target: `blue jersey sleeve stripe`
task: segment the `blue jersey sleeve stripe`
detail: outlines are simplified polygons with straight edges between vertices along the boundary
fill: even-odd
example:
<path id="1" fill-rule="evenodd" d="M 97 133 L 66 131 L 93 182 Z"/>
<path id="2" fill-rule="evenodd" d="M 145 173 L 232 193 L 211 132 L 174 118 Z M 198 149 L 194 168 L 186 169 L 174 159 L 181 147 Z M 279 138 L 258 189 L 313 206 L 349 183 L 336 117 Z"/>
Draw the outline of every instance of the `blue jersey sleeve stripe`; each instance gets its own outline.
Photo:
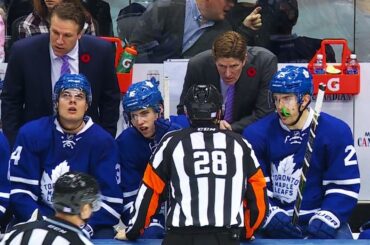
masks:
<path id="1" fill-rule="evenodd" d="M 102 200 L 104 200 L 111 203 L 116 203 L 121 204 L 123 203 L 123 199 L 119 198 L 112 197 L 101 195 Z"/>
<path id="2" fill-rule="evenodd" d="M 335 193 L 333 194 L 343 194 L 349 196 L 353 198 L 358 199 L 359 194 L 357 192 L 349 191 L 341 189 L 330 189 L 325 192 L 325 195 L 331 194 Z"/>
<path id="3" fill-rule="evenodd" d="M 120 214 L 117 212 L 112 208 L 105 203 L 103 202 L 101 205 L 102 209 L 103 208 L 111 214 L 118 219 L 120 219 Z"/>
<path id="4" fill-rule="evenodd" d="M 132 202 L 130 202 L 123 207 L 123 212 L 125 212 L 125 211 L 130 209 L 134 204 L 133 200 Z"/>
<path id="5" fill-rule="evenodd" d="M 124 197 L 129 197 L 137 195 L 139 188 L 138 189 L 128 192 L 123 192 L 123 197 L 126 198 Z"/>
<path id="6" fill-rule="evenodd" d="M 9 193 L 1 192 L 0 193 L 0 198 L 5 198 L 9 199 L 10 195 Z"/>
<path id="7" fill-rule="evenodd" d="M 6 209 L 4 206 L 0 205 L 0 212 L 5 213 Z"/>
<path id="8" fill-rule="evenodd" d="M 341 185 L 345 185 L 360 184 L 360 178 L 356 178 L 354 179 L 338 180 L 325 180 L 323 181 L 323 185 L 334 184 Z"/>
<path id="9" fill-rule="evenodd" d="M 10 181 L 21 183 L 32 185 L 37 185 L 37 186 L 39 185 L 39 181 L 37 180 L 28 179 L 19 177 L 11 176 L 10 177 Z"/>
<path id="10" fill-rule="evenodd" d="M 10 194 L 13 195 L 17 194 L 22 193 L 29 195 L 33 200 L 37 201 L 38 199 L 37 195 L 36 195 L 30 191 L 21 189 L 12 189 Z"/>

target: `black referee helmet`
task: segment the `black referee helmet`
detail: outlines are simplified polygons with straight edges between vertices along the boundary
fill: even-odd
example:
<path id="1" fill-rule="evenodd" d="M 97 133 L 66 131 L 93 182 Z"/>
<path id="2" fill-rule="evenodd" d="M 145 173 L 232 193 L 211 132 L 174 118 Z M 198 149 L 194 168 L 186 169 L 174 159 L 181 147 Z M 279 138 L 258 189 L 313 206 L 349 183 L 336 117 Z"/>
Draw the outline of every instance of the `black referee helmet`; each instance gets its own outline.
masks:
<path id="1" fill-rule="evenodd" d="M 99 188 L 97 181 L 91 176 L 87 174 L 78 172 L 67 172 L 58 178 L 54 186 L 53 199 L 53 203 L 54 209 L 58 212 L 66 213 L 71 214 L 80 214 L 80 210 L 82 206 L 86 204 L 90 204 L 94 212 L 100 209 L 100 204 L 101 200 Z"/>
<path id="2" fill-rule="evenodd" d="M 192 85 L 187 92 L 185 99 L 185 106 L 187 114 L 192 123 L 199 121 L 212 121 L 220 117 L 222 106 L 222 102 L 223 100 L 221 95 L 218 91 L 216 87 L 210 84 L 205 85 L 200 84 L 196 85 Z"/>

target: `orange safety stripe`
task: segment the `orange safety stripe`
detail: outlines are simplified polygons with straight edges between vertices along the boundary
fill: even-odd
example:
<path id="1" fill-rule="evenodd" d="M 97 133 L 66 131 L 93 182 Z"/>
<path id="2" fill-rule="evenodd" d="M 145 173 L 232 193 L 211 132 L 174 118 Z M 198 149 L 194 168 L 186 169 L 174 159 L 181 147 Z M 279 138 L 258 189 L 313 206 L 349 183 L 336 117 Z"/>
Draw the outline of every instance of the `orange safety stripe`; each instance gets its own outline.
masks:
<path id="1" fill-rule="evenodd" d="M 150 219 L 155 213 L 158 207 L 159 203 L 159 196 L 163 191 L 165 187 L 165 183 L 164 182 L 157 174 L 154 170 L 151 164 L 148 163 L 145 172 L 144 171 L 143 181 L 147 186 L 153 190 L 153 194 L 150 201 L 148 208 L 148 211 L 145 220 L 145 227 L 147 227 L 150 223 Z"/>
<path id="2" fill-rule="evenodd" d="M 254 224 L 250 224 L 251 220 L 250 211 L 249 209 L 245 210 L 245 221 L 246 235 L 247 239 L 251 238 L 254 232 L 262 223 L 265 217 L 267 204 L 266 201 L 266 182 L 263 174 L 261 169 L 259 169 L 255 174 L 248 179 L 248 181 L 252 186 L 253 192 L 254 190 L 256 203 L 258 210 L 258 215 L 256 220 Z M 244 204 L 246 208 L 247 205 L 247 201 Z"/>

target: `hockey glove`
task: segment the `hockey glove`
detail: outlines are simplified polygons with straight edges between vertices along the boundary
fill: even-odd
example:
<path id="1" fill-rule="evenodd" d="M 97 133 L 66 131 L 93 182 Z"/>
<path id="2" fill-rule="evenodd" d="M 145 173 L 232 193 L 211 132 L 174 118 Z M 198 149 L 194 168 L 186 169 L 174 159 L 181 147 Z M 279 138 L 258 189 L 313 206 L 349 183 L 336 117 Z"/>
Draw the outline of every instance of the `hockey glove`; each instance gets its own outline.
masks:
<path id="1" fill-rule="evenodd" d="M 162 138 L 168 131 L 171 125 L 170 121 L 162 118 L 158 118 L 155 122 L 155 140 L 158 144 Z"/>
<path id="2" fill-rule="evenodd" d="M 302 232 L 300 228 L 298 226 L 294 226 L 291 222 L 291 218 L 287 213 L 286 211 L 277 207 L 272 207 L 269 214 L 268 215 L 264 224 L 263 229 L 264 230 L 266 235 L 271 238 L 289 239 L 298 238 L 303 238 Z"/>
<path id="3" fill-rule="evenodd" d="M 310 219 L 308 228 L 307 232 L 309 233 L 309 238 L 312 239 L 331 239 L 335 238 L 337 234 L 337 230 L 340 226 L 340 222 L 338 218 L 332 213 L 328 211 L 322 210 L 320 211 L 319 211 Z"/>
<path id="4" fill-rule="evenodd" d="M 93 228 L 88 224 L 83 224 L 85 225 L 80 226 L 80 228 L 85 235 L 86 236 L 90 239 L 94 234 Z"/>

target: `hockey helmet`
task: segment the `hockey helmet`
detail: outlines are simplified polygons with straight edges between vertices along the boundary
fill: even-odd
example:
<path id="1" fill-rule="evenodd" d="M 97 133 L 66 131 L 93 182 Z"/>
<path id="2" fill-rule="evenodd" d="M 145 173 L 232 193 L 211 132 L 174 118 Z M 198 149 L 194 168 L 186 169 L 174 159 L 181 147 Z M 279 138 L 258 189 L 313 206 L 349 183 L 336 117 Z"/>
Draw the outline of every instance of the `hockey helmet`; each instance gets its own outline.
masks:
<path id="1" fill-rule="evenodd" d="M 148 108 L 153 108 L 156 112 L 160 112 L 160 106 L 163 102 L 163 99 L 161 93 L 158 88 L 159 83 L 154 80 L 147 80 L 139 82 L 133 84 L 129 87 L 127 92 L 123 98 L 122 101 L 123 108 L 125 113 L 129 114 L 135 111 Z"/>
<path id="2" fill-rule="evenodd" d="M 190 87 L 186 94 L 185 101 L 185 106 L 188 116 L 191 121 L 207 121 L 216 119 L 219 111 L 222 107 L 222 102 L 223 100 L 221 95 L 215 86 L 210 84 L 204 85 L 198 84 L 200 85 L 194 85 Z"/>
<path id="3" fill-rule="evenodd" d="M 313 94 L 313 90 L 312 77 L 308 70 L 304 67 L 290 66 L 286 66 L 278 71 L 273 77 L 270 83 L 270 90 L 272 94 L 277 93 L 281 93 L 286 94 L 291 93 L 296 94 L 299 105 L 302 101 L 303 96 L 307 94 L 311 95 Z"/>
<path id="4" fill-rule="evenodd" d="M 96 180 L 91 176 L 87 174 L 79 172 L 67 172 L 58 178 L 54 186 L 53 199 L 53 206 L 56 211 L 71 214 L 79 214 L 82 206 L 86 204 L 90 204 L 94 212 L 100 210 L 101 200 L 99 186 Z"/>
<path id="5" fill-rule="evenodd" d="M 87 79 L 84 75 L 80 74 L 65 74 L 59 78 L 54 87 L 53 100 L 55 102 L 57 102 L 60 94 L 63 91 L 67 89 L 76 89 L 80 90 L 84 92 L 86 96 L 88 104 L 90 105 L 92 100 L 92 94 L 90 85 Z"/>

